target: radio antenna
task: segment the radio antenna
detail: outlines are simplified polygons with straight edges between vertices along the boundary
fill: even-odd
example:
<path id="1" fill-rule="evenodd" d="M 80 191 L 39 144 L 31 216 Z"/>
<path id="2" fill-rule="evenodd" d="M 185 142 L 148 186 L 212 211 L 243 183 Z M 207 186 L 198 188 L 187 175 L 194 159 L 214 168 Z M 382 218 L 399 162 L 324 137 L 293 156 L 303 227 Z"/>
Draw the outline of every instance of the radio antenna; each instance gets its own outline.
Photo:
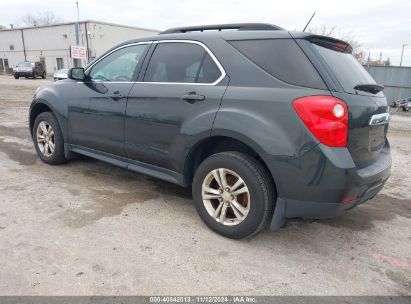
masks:
<path id="1" fill-rule="evenodd" d="M 314 12 L 313 14 L 305 26 L 303 30 L 304 33 L 306 29 L 312 20 L 316 13 Z"/>

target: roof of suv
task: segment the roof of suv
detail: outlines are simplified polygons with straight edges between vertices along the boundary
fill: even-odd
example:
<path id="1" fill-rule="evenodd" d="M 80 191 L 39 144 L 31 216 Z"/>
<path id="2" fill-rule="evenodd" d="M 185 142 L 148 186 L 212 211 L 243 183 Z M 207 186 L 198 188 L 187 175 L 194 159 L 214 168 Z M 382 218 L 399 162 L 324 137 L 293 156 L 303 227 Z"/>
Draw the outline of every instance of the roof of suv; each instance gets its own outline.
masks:
<path id="1" fill-rule="evenodd" d="M 262 23 L 236 23 L 234 24 L 228 24 L 206 25 L 199 26 L 181 27 L 169 29 L 160 33 L 161 34 L 194 32 L 192 31 L 201 32 L 211 30 L 217 31 L 226 30 L 237 30 L 241 31 L 260 30 L 285 30 L 278 26 L 272 24 Z"/>
<path id="2" fill-rule="evenodd" d="M 307 32 L 292 31 L 288 31 L 278 26 L 264 23 L 239 23 L 235 24 L 229 24 L 211 25 L 187 27 L 175 28 L 164 31 L 157 35 L 153 36 L 148 36 L 136 39 L 126 41 L 114 46 L 105 53 L 107 53 L 119 47 L 129 44 L 141 42 L 172 40 L 192 40 L 205 43 L 211 39 L 236 40 L 266 39 L 283 38 L 283 39 L 298 38 L 302 39 L 310 37 L 314 37 L 327 40 L 333 43 L 341 42 L 348 46 L 350 45 L 340 40 L 334 38 L 322 36 Z M 92 61 L 87 65 L 89 66 L 95 61 Z"/>
<path id="3" fill-rule="evenodd" d="M 121 45 L 139 42 L 165 40 L 200 40 L 207 38 L 218 37 L 225 40 L 256 39 L 283 38 L 302 38 L 312 36 L 312 33 L 304 32 L 289 32 L 275 25 L 260 23 L 244 23 L 240 24 L 234 24 L 212 25 L 199 26 L 175 28 L 164 31 L 158 35 L 145 37 L 131 40 L 121 43 Z"/>

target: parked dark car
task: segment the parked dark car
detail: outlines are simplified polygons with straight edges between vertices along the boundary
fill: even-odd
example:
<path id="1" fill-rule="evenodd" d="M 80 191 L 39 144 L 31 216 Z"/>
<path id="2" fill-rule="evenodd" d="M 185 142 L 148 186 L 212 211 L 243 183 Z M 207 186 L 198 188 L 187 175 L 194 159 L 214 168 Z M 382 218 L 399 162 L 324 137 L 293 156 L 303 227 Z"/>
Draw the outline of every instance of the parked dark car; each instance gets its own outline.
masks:
<path id="1" fill-rule="evenodd" d="M 30 108 L 30 129 L 37 153 L 45 163 L 62 164 L 79 153 L 183 186 L 192 186 L 194 203 L 201 218 L 213 230 L 227 237 L 240 238 L 252 236 L 270 223 L 271 230 L 281 228 L 286 218 L 320 219 L 333 217 L 374 197 L 389 177 L 391 163 L 390 148 L 386 136 L 389 118 L 387 102 L 382 89 L 351 54 L 353 48 L 344 41 L 304 32 L 289 32 L 273 25 L 261 24 L 232 24 L 212 26 L 179 28 L 168 30 L 156 36 L 129 41 L 116 46 L 84 68 L 72 68 L 68 74 L 69 78 L 38 89 Z"/>
<path id="2" fill-rule="evenodd" d="M 392 103 L 392 107 L 394 108 L 398 108 L 404 111 L 409 111 L 411 108 L 411 97 L 407 97 L 409 98 L 405 98 L 398 100 L 397 100 Z"/>
<path id="3" fill-rule="evenodd" d="M 19 63 L 13 70 L 13 75 L 15 79 L 19 79 L 19 77 L 23 77 L 27 78 L 31 77 L 35 79 L 38 77 L 45 78 L 46 78 L 46 73 L 43 64 L 40 62 L 35 62 L 26 61 Z"/>

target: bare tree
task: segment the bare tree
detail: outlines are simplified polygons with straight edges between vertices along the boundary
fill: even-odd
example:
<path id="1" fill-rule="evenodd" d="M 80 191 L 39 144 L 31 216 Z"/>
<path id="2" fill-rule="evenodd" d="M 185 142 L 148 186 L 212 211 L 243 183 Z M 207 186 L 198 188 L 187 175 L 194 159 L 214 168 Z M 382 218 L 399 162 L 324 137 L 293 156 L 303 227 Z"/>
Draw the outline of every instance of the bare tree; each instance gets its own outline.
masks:
<path id="1" fill-rule="evenodd" d="M 324 25 L 317 27 L 309 28 L 309 32 L 320 35 L 328 36 L 336 38 L 348 42 L 352 46 L 353 50 L 352 54 L 360 63 L 365 64 L 367 61 L 366 52 L 364 51 L 363 46 L 359 41 L 355 39 L 351 32 L 349 33 L 343 33 L 335 26 Z"/>
<path id="2" fill-rule="evenodd" d="M 21 17 L 21 21 L 27 26 L 33 26 L 50 25 L 59 23 L 63 22 L 62 18 L 58 16 L 56 16 L 53 12 L 49 11 L 44 11 L 46 12 L 40 13 L 40 12 L 36 14 L 29 14 L 31 13 L 26 14 Z"/>

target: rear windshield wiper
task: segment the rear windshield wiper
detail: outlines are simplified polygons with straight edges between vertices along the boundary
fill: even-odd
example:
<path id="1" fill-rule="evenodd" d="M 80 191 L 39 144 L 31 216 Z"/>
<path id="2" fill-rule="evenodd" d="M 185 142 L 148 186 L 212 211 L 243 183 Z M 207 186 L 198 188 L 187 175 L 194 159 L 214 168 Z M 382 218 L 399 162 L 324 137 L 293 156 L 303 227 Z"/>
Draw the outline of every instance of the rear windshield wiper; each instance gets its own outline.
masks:
<path id="1" fill-rule="evenodd" d="M 358 90 L 371 93 L 374 94 L 376 94 L 382 91 L 383 91 L 384 87 L 383 85 L 377 84 L 359 84 L 354 87 L 355 90 Z"/>

